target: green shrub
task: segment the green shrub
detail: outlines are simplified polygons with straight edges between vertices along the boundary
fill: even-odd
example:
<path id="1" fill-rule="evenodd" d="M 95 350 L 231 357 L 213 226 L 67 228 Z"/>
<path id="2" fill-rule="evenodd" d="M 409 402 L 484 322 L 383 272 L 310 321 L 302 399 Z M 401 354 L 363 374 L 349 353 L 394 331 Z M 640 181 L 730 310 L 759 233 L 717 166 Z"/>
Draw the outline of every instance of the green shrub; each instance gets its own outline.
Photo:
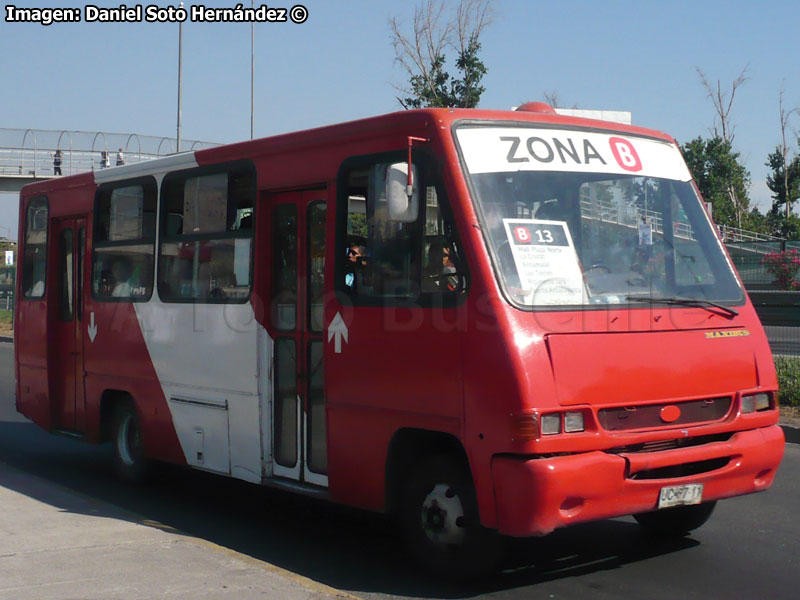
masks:
<path id="1" fill-rule="evenodd" d="M 788 251 L 768 253 L 764 256 L 762 263 L 770 274 L 776 277 L 775 283 L 780 290 L 795 290 L 800 289 L 800 281 L 795 280 L 800 270 L 800 253 L 795 249 Z"/>
<path id="2" fill-rule="evenodd" d="M 780 390 L 780 403 L 785 406 L 800 406 L 800 357 L 778 356 L 774 357 Z"/>

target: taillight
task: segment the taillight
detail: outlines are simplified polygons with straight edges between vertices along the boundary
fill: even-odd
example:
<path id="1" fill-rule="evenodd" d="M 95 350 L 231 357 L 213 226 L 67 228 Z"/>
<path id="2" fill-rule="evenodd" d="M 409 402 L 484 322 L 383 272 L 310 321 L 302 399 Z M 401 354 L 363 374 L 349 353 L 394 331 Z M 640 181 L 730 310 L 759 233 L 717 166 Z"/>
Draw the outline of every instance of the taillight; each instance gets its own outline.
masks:
<path id="1" fill-rule="evenodd" d="M 534 440 L 539 436 L 539 429 L 538 416 L 533 413 L 512 415 L 512 440 L 524 442 Z"/>

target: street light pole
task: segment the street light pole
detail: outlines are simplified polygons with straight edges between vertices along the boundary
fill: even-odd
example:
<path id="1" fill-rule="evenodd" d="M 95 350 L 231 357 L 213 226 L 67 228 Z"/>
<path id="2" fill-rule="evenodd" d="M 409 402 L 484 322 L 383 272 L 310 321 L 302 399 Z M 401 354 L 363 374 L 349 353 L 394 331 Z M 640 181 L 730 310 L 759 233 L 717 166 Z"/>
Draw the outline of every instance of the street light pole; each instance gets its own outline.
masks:
<path id="1" fill-rule="evenodd" d="M 177 152 L 180 153 L 181 139 L 181 123 L 182 101 L 182 21 L 179 21 L 179 33 L 178 64 L 178 95 L 177 118 Z M 180 8 L 182 9 L 184 4 L 181 1 Z"/>
<path id="2" fill-rule="evenodd" d="M 254 48 L 254 21 L 251 21 L 251 99 L 250 140 L 254 139 L 254 59 L 255 55 Z M 254 0 L 251 0 L 251 5 L 254 10 Z"/>

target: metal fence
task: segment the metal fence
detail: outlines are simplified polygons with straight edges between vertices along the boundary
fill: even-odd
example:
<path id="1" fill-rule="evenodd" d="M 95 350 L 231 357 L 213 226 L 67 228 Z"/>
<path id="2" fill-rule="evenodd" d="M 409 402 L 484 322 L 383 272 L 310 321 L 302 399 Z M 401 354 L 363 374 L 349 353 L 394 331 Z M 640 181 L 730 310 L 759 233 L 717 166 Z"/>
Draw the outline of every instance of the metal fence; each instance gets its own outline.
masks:
<path id="1" fill-rule="evenodd" d="M 718 225 L 719 232 L 723 240 L 726 244 L 737 243 L 762 242 L 781 242 L 786 243 L 786 240 L 779 237 L 737 228 L 725 225 Z"/>
<path id="2" fill-rule="evenodd" d="M 151 136 L 127 133 L 16 129 L 0 128 L 0 175 L 37 176 L 55 176 L 60 167 L 61 175 L 67 175 L 96 170 L 116 164 L 117 154 L 121 151 L 125 163 L 141 162 L 178 152 L 176 138 Z M 182 139 L 180 150 L 187 151 L 219 146 L 217 143 Z"/>
<path id="3" fill-rule="evenodd" d="M 13 328 L 13 318 L 15 301 L 15 279 L 16 275 L 15 266 L 0 266 L 0 311 L 6 311 L 10 313 L 11 324 Z"/>
<path id="4" fill-rule="evenodd" d="M 0 290 L 0 310 L 12 311 L 11 312 L 13 316 L 14 307 L 15 303 L 14 292 L 13 290 L 6 291 Z"/>
<path id="5" fill-rule="evenodd" d="M 726 245 L 736 268 L 740 275 L 744 284 L 748 288 L 768 289 L 772 287 L 774 276 L 767 271 L 763 260 L 768 253 L 779 252 L 785 249 L 785 240 L 774 241 L 729 242 Z"/>
<path id="6" fill-rule="evenodd" d="M 794 241 L 775 239 L 767 241 L 727 242 L 726 245 L 736 268 L 740 275 L 745 286 L 749 289 L 777 289 L 773 283 L 775 276 L 768 272 L 763 261 L 767 254 L 791 250 L 800 250 L 800 241 Z"/>
<path id="7" fill-rule="evenodd" d="M 800 355 L 800 327 L 784 326 L 764 325 L 764 329 L 767 336 L 770 348 L 774 355 L 795 356 Z"/>

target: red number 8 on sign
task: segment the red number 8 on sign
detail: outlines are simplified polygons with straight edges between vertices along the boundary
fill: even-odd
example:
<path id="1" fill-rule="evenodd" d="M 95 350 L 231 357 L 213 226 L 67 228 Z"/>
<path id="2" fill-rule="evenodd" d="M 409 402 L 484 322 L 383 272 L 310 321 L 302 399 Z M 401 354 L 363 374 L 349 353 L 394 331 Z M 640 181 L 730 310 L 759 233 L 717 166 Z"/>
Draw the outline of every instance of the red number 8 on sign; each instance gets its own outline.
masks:
<path id="1" fill-rule="evenodd" d="M 521 243 L 527 243 L 531 241 L 531 237 L 530 232 L 526 227 L 518 226 L 514 228 L 514 234 L 517 241 Z"/>

